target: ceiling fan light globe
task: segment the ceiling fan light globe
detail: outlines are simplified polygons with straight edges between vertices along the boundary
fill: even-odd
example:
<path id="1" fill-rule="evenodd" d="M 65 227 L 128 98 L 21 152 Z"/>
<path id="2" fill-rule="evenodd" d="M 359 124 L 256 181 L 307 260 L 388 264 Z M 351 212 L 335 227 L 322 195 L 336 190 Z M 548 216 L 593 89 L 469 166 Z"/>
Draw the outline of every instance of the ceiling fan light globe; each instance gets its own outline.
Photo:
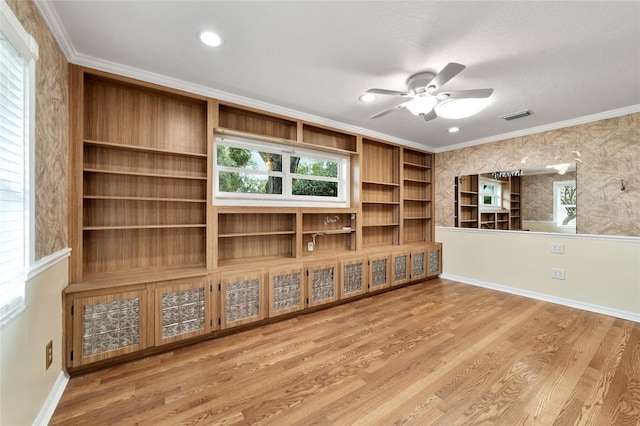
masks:
<path id="1" fill-rule="evenodd" d="M 404 106 L 414 115 L 419 116 L 428 113 L 432 111 L 438 100 L 432 96 L 428 95 L 426 96 L 416 96 Z"/>
<path id="2" fill-rule="evenodd" d="M 459 99 L 447 99 L 439 103 L 435 108 L 437 115 L 444 118 L 451 119 L 460 119 L 469 117 L 478 113 L 486 107 L 488 103 L 488 99 L 474 98 L 463 98 Z"/>

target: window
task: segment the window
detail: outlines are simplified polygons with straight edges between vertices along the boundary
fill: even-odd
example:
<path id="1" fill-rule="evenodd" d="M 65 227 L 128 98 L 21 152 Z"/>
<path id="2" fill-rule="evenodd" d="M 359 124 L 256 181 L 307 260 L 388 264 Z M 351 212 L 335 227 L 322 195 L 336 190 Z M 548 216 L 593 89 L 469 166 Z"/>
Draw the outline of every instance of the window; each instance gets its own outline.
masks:
<path id="1" fill-rule="evenodd" d="M 33 259 L 33 190 L 33 177 L 32 162 L 34 157 L 33 138 L 35 131 L 35 63 L 38 54 L 36 41 L 27 34 L 6 3 L 1 2 L 0 46 L 0 203 L 1 207 L 0 212 L 0 325 L 4 324 L 24 309 L 24 285 L 30 263 Z"/>
<path id="2" fill-rule="evenodd" d="M 216 204 L 225 205 L 321 206 L 334 206 L 349 207 L 349 157 L 340 155 L 270 143 L 225 137 L 216 139 L 215 180 L 215 192 Z"/>
<path id="3" fill-rule="evenodd" d="M 577 215 L 576 205 L 577 199 L 577 189 L 575 180 L 568 180 L 566 181 L 556 181 L 553 183 L 554 189 L 554 221 L 558 227 L 565 228 L 575 228 Z"/>
<path id="4" fill-rule="evenodd" d="M 481 180 L 480 183 L 480 205 L 484 207 L 501 207 L 501 199 L 502 187 L 500 183 L 491 181 Z"/>

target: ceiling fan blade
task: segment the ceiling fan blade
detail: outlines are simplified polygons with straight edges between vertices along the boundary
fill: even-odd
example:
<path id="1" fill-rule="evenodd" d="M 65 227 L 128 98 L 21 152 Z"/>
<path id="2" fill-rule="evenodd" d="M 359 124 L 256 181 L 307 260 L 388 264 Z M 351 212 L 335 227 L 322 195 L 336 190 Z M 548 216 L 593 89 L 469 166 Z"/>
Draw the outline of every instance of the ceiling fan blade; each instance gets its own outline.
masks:
<path id="1" fill-rule="evenodd" d="M 436 114 L 435 110 L 431 110 L 430 112 L 426 114 L 422 114 L 422 116 L 425 121 L 429 121 L 434 119 L 437 118 L 437 114 Z"/>
<path id="2" fill-rule="evenodd" d="M 402 108 L 406 105 L 406 101 L 405 103 L 403 103 L 383 111 L 372 116 L 369 118 L 374 119 L 379 118 L 388 114 L 398 109 Z"/>
<path id="3" fill-rule="evenodd" d="M 382 89 L 371 89 L 367 90 L 367 93 L 375 94 L 388 95 L 393 95 L 407 97 L 412 96 L 411 93 Z"/>
<path id="4" fill-rule="evenodd" d="M 434 86 L 436 91 L 437 90 L 463 70 L 466 69 L 464 65 L 456 63 L 449 63 L 427 84 L 427 88 L 428 87 Z"/>
<path id="5" fill-rule="evenodd" d="M 479 89 L 467 90 L 448 92 L 443 92 L 437 95 L 446 95 L 446 99 L 476 98 L 486 98 L 490 96 L 493 92 L 492 87 L 487 89 Z"/>

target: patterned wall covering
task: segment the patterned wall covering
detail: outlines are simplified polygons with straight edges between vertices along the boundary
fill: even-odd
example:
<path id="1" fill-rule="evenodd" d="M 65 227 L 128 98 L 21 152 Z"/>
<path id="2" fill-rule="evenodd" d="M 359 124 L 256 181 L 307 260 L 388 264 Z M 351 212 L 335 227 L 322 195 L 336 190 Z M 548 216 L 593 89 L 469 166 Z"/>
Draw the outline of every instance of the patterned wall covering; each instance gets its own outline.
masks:
<path id="1" fill-rule="evenodd" d="M 394 282 L 397 281 L 403 280 L 408 278 L 407 266 L 408 260 L 408 255 L 402 255 L 400 256 L 394 256 Z"/>
<path id="2" fill-rule="evenodd" d="M 273 287 L 273 308 L 276 312 L 282 310 L 293 308 L 300 307 L 302 282 L 301 275 L 298 271 L 297 273 L 293 273 L 274 276 Z"/>
<path id="3" fill-rule="evenodd" d="M 114 350 L 139 343 L 140 299 L 137 297 L 84 306 L 83 319 L 83 356 L 89 356 Z"/>
<path id="4" fill-rule="evenodd" d="M 556 173 L 550 174 L 531 175 L 522 177 L 522 193 L 526 195 L 526 199 L 522 204 L 522 220 L 545 221 L 553 221 L 553 182 L 557 181 L 576 180 L 576 172 L 568 172 L 562 175 Z"/>
<path id="5" fill-rule="evenodd" d="M 386 258 L 373 260 L 371 262 L 372 273 L 371 271 L 372 278 L 371 287 L 374 288 L 379 286 L 383 286 L 387 284 L 387 269 L 388 267 Z"/>
<path id="6" fill-rule="evenodd" d="M 254 279 L 231 283 L 227 284 L 226 289 L 226 310 L 225 308 L 226 322 L 228 323 L 260 315 L 259 305 L 260 279 Z"/>
<path id="7" fill-rule="evenodd" d="M 68 245 L 67 235 L 68 141 L 68 62 L 32 1 L 16 0 L 7 0 L 7 3 L 25 28 L 36 40 L 39 46 L 39 59 L 36 66 L 36 167 L 35 174 L 36 186 L 35 191 L 36 205 L 35 242 L 36 260 L 59 251 Z"/>
<path id="8" fill-rule="evenodd" d="M 311 285 L 312 289 L 312 301 L 316 301 L 333 298 L 335 293 L 334 291 L 335 281 L 335 267 L 318 269 L 311 271 L 312 277 Z"/>
<path id="9" fill-rule="evenodd" d="M 169 292 L 162 295 L 162 337 L 166 338 L 191 332 L 205 329 L 205 290 L 203 287 L 179 291 Z"/>
<path id="10" fill-rule="evenodd" d="M 577 188 L 578 211 L 577 230 L 578 234 L 594 234 L 640 236 L 640 138 L 640 112 L 623 116 L 507 140 L 438 153 L 436 157 L 436 226 L 454 226 L 454 176 L 488 172 L 499 170 L 539 167 L 558 162 L 555 157 L 566 159 L 575 148 L 580 152 L 583 163 L 578 165 Z M 626 191 L 620 190 L 622 178 L 626 185 Z"/>
<path id="11" fill-rule="evenodd" d="M 362 274 L 363 270 L 363 264 L 359 262 L 357 263 L 349 264 L 345 264 L 343 268 L 343 289 L 345 294 L 361 291 L 362 290 L 363 280 Z"/>
<path id="12" fill-rule="evenodd" d="M 425 253 L 413 253 L 412 256 L 412 273 L 414 277 L 424 275 L 425 273 Z"/>

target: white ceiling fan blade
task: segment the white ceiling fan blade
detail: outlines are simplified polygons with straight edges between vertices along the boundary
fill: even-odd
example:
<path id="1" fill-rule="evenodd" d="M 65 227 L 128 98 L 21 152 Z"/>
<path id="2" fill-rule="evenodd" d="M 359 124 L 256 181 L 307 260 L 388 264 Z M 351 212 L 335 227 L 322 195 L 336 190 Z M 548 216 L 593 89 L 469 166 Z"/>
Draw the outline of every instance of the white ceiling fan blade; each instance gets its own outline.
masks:
<path id="1" fill-rule="evenodd" d="M 405 107 L 406 103 L 407 102 L 403 103 L 383 111 L 372 116 L 369 118 L 374 119 L 379 118 L 388 114 L 398 109 Z"/>
<path id="2" fill-rule="evenodd" d="M 443 95 L 446 96 L 445 99 L 450 99 L 473 98 L 488 98 L 493 92 L 492 87 L 487 89 L 479 89 L 456 91 L 439 93 L 437 96 Z"/>
<path id="3" fill-rule="evenodd" d="M 373 88 L 375 89 L 368 89 L 366 93 L 376 94 L 387 95 L 393 95 L 407 97 L 412 96 L 412 94 L 407 92 L 403 92 L 391 90 L 381 89 L 377 89 Z"/>
<path id="4" fill-rule="evenodd" d="M 434 119 L 437 118 L 437 114 L 436 114 L 435 110 L 431 110 L 430 112 L 426 114 L 422 114 L 422 116 L 425 121 L 429 121 Z"/>
<path id="5" fill-rule="evenodd" d="M 425 86 L 428 87 L 434 86 L 436 91 L 437 90 L 463 70 L 466 69 L 464 65 L 456 63 L 449 63 Z"/>

